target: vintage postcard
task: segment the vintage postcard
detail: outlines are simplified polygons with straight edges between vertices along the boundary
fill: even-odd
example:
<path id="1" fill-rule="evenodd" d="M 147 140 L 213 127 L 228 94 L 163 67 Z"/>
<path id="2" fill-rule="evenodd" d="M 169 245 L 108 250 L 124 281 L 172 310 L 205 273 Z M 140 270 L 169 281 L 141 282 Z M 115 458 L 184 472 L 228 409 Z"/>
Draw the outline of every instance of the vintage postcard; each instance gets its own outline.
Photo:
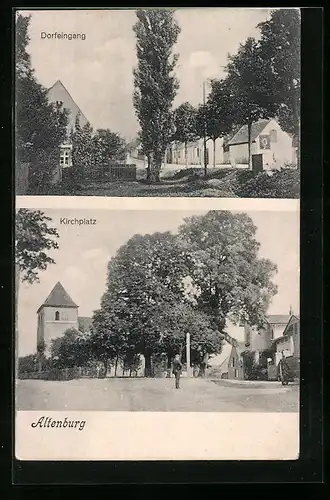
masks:
<path id="1" fill-rule="evenodd" d="M 16 452 L 19 459 L 254 459 L 297 458 L 299 447 L 299 369 L 300 349 L 299 294 L 299 210 L 295 200 L 287 200 L 282 208 L 259 209 L 209 210 L 205 199 L 203 208 L 140 210 L 87 209 L 65 208 L 17 208 L 17 313 Z M 139 443 L 142 431 L 152 434 L 141 449 Z M 200 437 L 186 446 L 198 425 Z M 257 439 L 253 449 L 246 442 Z"/>
<path id="2" fill-rule="evenodd" d="M 100 10 L 48 10 L 18 11 L 16 19 L 16 190 L 19 195 L 51 195 L 145 197 L 199 197 L 298 198 L 300 189 L 299 152 L 300 82 L 300 9 L 180 8 L 175 10 L 144 9 Z"/>
<path id="3" fill-rule="evenodd" d="M 196 8 L 18 10 L 15 14 L 16 52 L 15 97 L 16 182 L 15 387 L 15 455 L 18 460 L 103 460 L 295 460 L 299 458 L 300 340 L 300 13 L 298 9 Z"/>

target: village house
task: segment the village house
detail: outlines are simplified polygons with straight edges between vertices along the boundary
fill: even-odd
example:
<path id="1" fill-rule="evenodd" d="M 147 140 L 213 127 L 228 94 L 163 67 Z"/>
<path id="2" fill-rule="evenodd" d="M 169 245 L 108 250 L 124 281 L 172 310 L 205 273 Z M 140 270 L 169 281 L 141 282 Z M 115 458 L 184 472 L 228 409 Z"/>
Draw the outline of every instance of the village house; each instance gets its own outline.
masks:
<path id="1" fill-rule="evenodd" d="M 283 130 L 275 119 L 269 119 L 267 120 L 260 120 L 252 124 L 251 131 L 251 143 L 252 169 L 256 171 L 267 170 L 278 170 L 286 166 L 295 166 L 297 162 L 297 155 L 292 136 Z M 230 140 L 225 142 L 223 146 L 224 153 L 223 154 L 224 163 L 230 163 L 233 167 L 244 164 L 248 164 L 248 128 L 245 124 L 234 135 Z"/>
<path id="2" fill-rule="evenodd" d="M 71 134 L 75 129 L 77 118 L 81 127 L 82 127 L 88 123 L 87 119 L 68 91 L 60 80 L 57 80 L 54 84 L 48 91 L 48 95 L 49 101 L 59 106 L 61 106 L 68 111 L 68 115 L 67 136 L 65 141 L 60 147 L 60 162 L 59 167 L 54 176 L 53 182 L 56 183 L 62 180 L 62 168 L 72 167 L 72 146 L 70 139 Z"/>
<path id="3" fill-rule="evenodd" d="M 296 376 L 299 376 L 300 370 L 300 321 L 299 316 L 292 314 L 281 336 L 275 338 L 272 342 L 273 357 L 270 361 L 269 372 L 273 379 L 275 374 L 271 367 L 272 365 L 277 368 L 280 360 L 283 354 Z M 276 376 L 277 374 L 277 369 L 276 370 Z"/>

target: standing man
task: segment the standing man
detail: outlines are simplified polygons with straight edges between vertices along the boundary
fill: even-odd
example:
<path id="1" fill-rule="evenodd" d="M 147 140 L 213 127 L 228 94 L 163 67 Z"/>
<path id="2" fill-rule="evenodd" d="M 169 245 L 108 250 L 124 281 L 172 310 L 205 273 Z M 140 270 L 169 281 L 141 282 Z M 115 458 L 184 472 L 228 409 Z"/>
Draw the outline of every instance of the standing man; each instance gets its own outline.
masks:
<path id="1" fill-rule="evenodd" d="M 182 365 L 181 363 L 179 354 L 177 354 L 174 359 L 173 364 L 173 373 L 175 376 L 175 388 L 178 389 L 180 388 L 180 377 L 182 370 Z"/>

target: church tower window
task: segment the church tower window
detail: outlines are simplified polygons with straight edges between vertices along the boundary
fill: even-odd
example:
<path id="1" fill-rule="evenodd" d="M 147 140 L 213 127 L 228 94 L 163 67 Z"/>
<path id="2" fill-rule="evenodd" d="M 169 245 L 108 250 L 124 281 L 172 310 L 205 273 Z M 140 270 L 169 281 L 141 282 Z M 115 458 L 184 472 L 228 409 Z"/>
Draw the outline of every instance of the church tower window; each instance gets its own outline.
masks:
<path id="1" fill-rule="evenodd" d="M 56 311 L 55 314 L 55 321 L 59 321 L 60 319 L 60 315 L 59 311 Z"/>

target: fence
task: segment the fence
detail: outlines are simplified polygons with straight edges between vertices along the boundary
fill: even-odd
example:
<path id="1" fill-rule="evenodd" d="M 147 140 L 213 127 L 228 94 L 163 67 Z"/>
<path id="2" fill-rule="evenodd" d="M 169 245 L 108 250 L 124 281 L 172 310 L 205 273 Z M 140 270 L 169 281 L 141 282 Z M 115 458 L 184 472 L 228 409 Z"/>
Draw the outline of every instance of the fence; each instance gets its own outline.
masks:
<path id="1" fill-rule="evenodd" d="M 112 164 L 106 165 L 100 165 L 88 167 L 75 166 L 63 169 L 62 176 L 62 180 L 64 183 L 75 184 L 83 184 L 97 182 L 97 183 L 113 181 L 132 181 L 136 180 L 136 165 L 128 164 Z"/>
<path id="2" fill-rule="evenodd" d="M 75 368 L 57 369 L 52 369 L 47 371 L 35 372 L 23 372 L 19 373 L 18 378 L 22 380 L 32 379 L 33 380 L 63 381 L 65 381 L 82 378 L 99 378 L 101 370 L 96 367 L 73 367 Z"/>
<path id="3" fill-rule="evenodd" d="M 28 193 L 29 183 L 29 163 L 26 163 L 17 161 L 16 163 L 15 176 L 15 189 L 16 195 L 24 195 Z"/>

